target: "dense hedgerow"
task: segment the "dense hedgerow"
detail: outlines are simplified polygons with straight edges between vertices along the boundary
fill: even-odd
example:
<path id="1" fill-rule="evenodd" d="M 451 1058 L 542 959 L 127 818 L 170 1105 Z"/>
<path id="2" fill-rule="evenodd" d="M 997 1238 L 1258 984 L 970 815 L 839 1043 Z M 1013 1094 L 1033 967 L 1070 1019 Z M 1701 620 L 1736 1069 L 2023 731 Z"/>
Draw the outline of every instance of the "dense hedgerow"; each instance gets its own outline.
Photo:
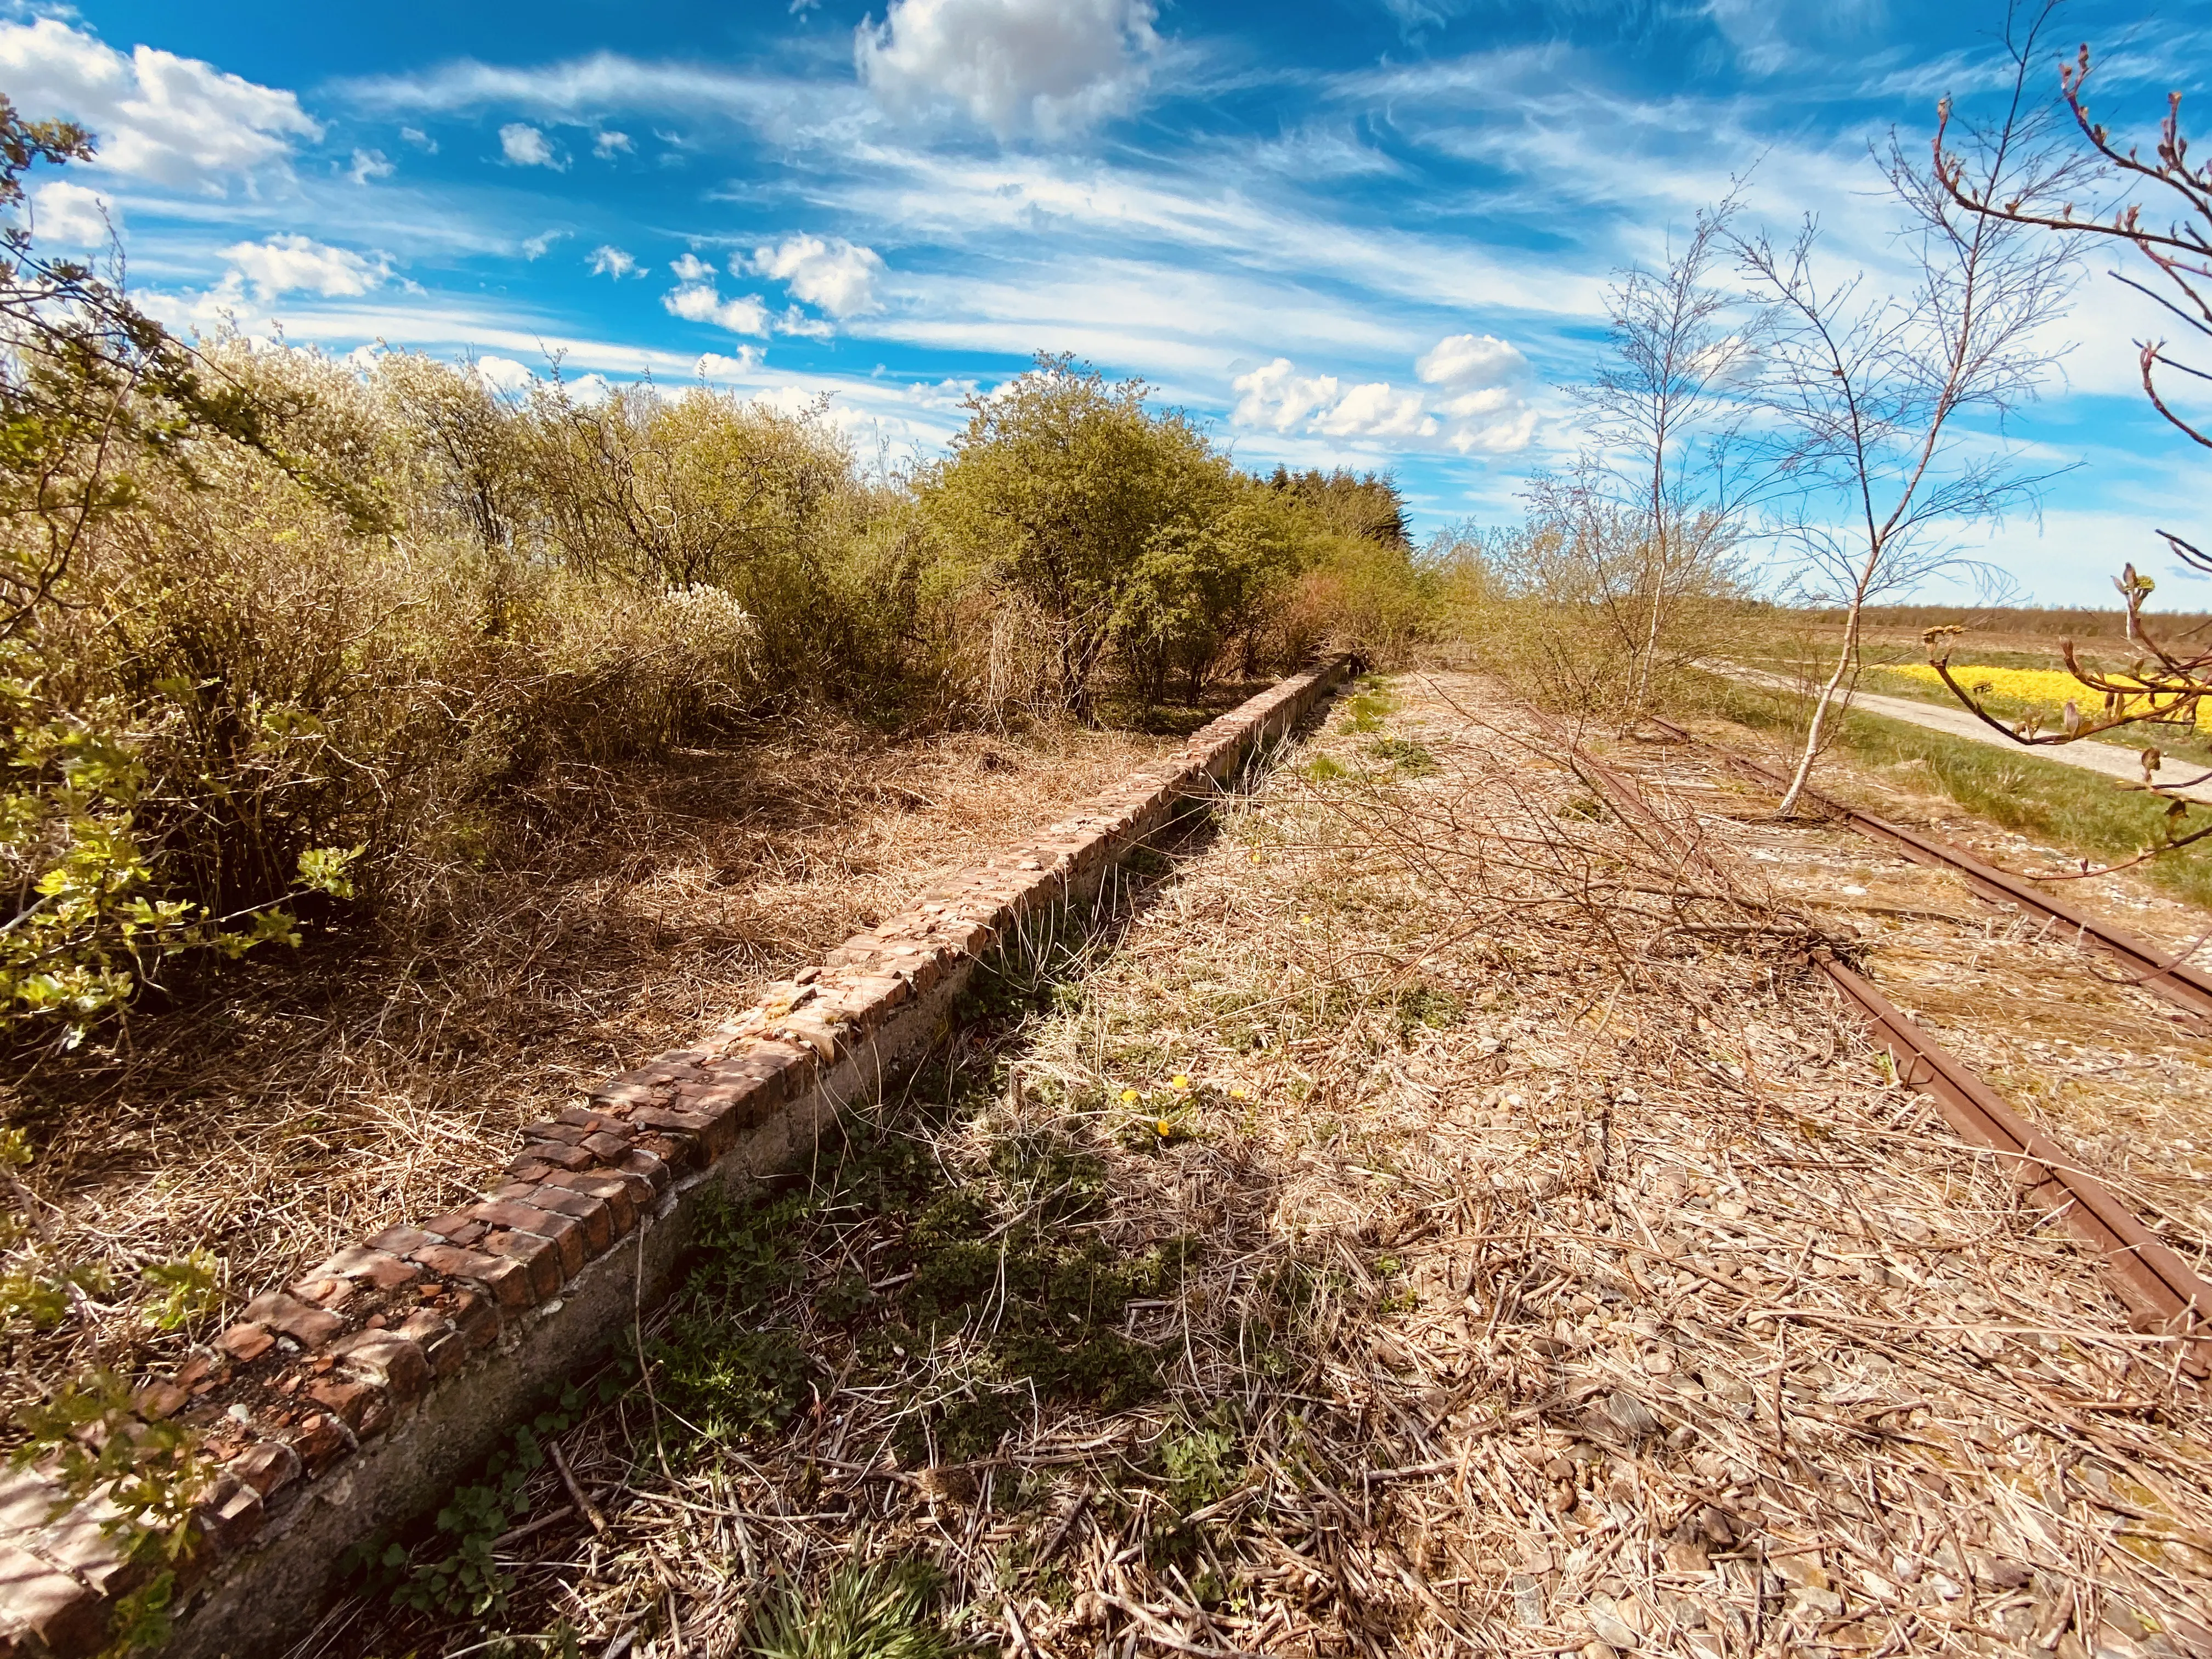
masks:
<path id="1" fill-rule="evenodd" d="M 1059 357 L 971 404 L 971 422 L 944 460 L 896 478 L 866 472 L 823 406 L 788 413 L 708 388 L 637 386 L 591 396 L 552 372 L 519 393 L 499 392 L 470 366 L 390 351 L 368 363 L 244 338 L 177 342 L 91 267 L 45 256 L 18 222 L 0 252 L 0 1028 L 70 1042 L 160 978 L 427 892 L 438 869 L 498 857 L 504 836 L 627 763 L 830 706 L 884 727 L 1098 715 L 1102 686 L 1138 701 L 1198 700 L 1212 678 L 1278 672 L 1332 644 L 1389 657 L 1419 633 L 1433 585 L 1408 544 L 1389 482 L 1346 475 L 1244 476 L 1190 419 Z M 21 217 L 25 172 L 90 155 L 81 131 L 0 112 L 0 211 Z"/>

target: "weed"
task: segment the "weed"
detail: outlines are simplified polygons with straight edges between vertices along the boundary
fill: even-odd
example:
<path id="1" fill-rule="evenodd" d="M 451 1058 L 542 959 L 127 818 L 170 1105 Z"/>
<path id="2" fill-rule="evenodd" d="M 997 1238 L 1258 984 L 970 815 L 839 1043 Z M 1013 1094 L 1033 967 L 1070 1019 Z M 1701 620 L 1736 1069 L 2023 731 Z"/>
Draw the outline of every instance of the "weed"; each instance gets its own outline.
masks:
<path id="1" fill-rule="evenodd" d="M 836 1568 L 818 1595 L 811 1595 L 797 1583 L 785 1583 L 761 1608 L 744 1651 L 763 1659 L 946 1659 L 974 1650 L 946 1632 L 936 1611 L 942 1581 L 932 1565 L 915 1559 L 869 1563 L 848 1562 Z"/>
<path id="2" fill-rule="evenodd" d="M 1384 738 L 1376 739 L 1368 745 L 1368 752 L 1388 763 L 1401 775 L 1413 777 L 1433 775 L 1440 770 L 1439 763 L 1432 751 L 1419 742 L 1409 739 Z"/>
<path id="3" fill-rule="evenodd" d="M 1318 755 L 1295 769 L 1308 781 L 1319 786 L 1343 781 L 1352 775 L 1343 765 L 1328 755 Z"/>

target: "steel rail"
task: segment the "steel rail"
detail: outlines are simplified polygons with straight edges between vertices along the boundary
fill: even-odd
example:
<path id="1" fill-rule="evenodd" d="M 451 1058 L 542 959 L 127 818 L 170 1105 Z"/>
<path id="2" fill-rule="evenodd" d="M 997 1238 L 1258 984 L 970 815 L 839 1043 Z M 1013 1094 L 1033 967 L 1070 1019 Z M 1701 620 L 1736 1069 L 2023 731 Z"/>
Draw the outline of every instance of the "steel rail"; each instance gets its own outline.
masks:
<path id="1" fill-rule="evenodd" d="M 2198 1025 L 2212 1029 L 2212 972 L 2174 959 L 2159 947 L 2044 894 L 2021 878 L 1984 863 L 1961 848 L 1911 830 L 1808 788 L 1801 797 L 1871 840 L 1890 846 L 1912 861 L 1958 873 L 1981 896 L 2057 921 L 2125 963 L 2135 982 L 2160 995 L 2188 1012 Z M 1647 721 L 1674 739 L 1710 751 L 1738 775 L 1781 792 L 1790 781 L 1782 773 L 1662 719 L 1647 715 Z"/>
<path id="2" fill-rule="evenodd" d="M 1972 1070 L 1831 951 L 1819 947 L 1809 958 L 1867 1018 L 1902 1085 L 1931 1095 L 1949 1126 L 1963 1139 L 1990 1149 L 2028 1201 L 2051 1215 L 2093 1251 L 2136 1330 L 2179 1340 L 2178 1362 L 2195 1376 L 2212 1374 L 2212 1286 L 2143 1224 L 2096 1177 L 2015 1111 Z M 1589 755 L 1548 717 L 1536 713 L 1575 769 L 1625 817 L 1636 818 L 1726 883 L 1728 875 L 1709 854 L 1655 813 L 1635 780 Z"/>

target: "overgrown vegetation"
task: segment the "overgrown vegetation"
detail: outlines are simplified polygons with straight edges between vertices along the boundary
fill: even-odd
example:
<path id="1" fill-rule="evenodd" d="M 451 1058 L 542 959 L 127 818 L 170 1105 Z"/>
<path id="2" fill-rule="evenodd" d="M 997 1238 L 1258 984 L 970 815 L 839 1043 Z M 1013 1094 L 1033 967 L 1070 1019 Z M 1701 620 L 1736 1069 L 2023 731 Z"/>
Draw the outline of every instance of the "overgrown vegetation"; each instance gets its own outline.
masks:
<path id="1" fill-rule="evenodd" d="M 12 890 L 0 947 L 0 1027 L 17 1038 L 80 1042 L 155 982 L 177 987 L 224 956 L 300 943 L 303 928 L 424 902 L 443 869 L 493 860 L 625 764 L 830 705 L 879 727 L 1098 716 L 1102 685 L 1195 702 L 1213 679 L 1279 672 L 1327 646 L 1400 656 L 1424 629 L 1433 590 L 1387 480 L 1337 473 L 1262 481 L 1241 473 L 1192 419 L 1061 356 L 978 398 L 951 455 L 899 477 L 863 469 L 825 405 L 787 413 L 708 389 L 570 384 L 556 369 L 520 392 L 500 392 L 472 368 L 394 351 L 362 362 L 230 337 L 180 343 L 131 307 L 115 272 L 44 256 L 19 224 L 0 252 L 0 870 Z M 66 124 L 26 125 L 6 109 L 0 209 L 21 202 L 28 171 L 89 158 L 88 137 Z"/>

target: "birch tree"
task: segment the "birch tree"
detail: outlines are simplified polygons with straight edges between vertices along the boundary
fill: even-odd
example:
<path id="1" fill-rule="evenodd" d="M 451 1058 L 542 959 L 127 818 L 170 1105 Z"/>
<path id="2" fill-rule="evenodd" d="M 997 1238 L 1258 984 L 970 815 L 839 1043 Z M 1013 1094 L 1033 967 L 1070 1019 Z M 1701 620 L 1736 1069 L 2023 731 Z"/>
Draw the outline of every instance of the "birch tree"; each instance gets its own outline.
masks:
<path id="1" fill-rule="evenodd" d="M 1741 266 L 1752 290 L 1774 308 L 1763 398 L 1775 422 L 1772 454 L 1794 489 L 1778 526 L 1796 545 L 1806 581 L 1844 611 L 1844 638 L 1819 692 L 1781 811 L 1794 812 L 1820 751 L 1832 712 L 1858 666 L 1863 613 L 1870 601 L 1966 562 L 1954 541 L 1959 527 L 2033 505 L 2052 472 L 2027 467 L 2002 438 L 2004 417 L 2036 394 L 2059 354 L 2048 332 L 2068 301 L 2072 261 L 2067 250 L 2012 222 L 1963 209 L 1935 169 L 1916 166 L 1893 140 L 1882 160 L 1887 191 L 1899 210 L 1904 280 L 1888 289 L 1864 274 L 1835 275 L 1815 219 L 1778 247 L 1762 234 L 1737 241 Z M 1977 182 L 1997 198 L 2043 192 L 2062 161 L 2037 142 L 2026 82 L 2035 36 L 2016 42 L 2009 112 L 1975 160 Z"/>

